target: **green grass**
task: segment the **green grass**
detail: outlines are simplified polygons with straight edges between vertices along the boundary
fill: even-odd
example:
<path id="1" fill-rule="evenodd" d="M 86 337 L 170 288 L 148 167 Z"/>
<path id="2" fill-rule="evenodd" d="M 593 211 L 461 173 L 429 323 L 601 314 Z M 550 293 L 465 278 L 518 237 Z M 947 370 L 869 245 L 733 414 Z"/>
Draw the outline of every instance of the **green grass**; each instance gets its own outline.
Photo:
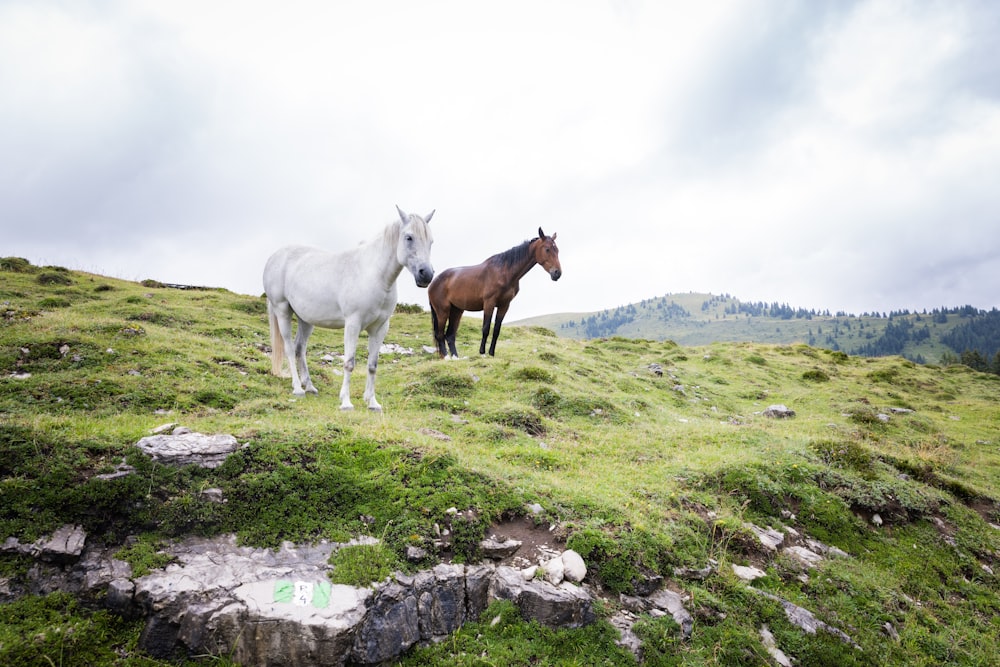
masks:
<path id="1" fill-rule="evenodd" d="M 446 362 L 420 349 L 432 343 L 428 315 L 411 305 L 394 316 L 387 341 L 416 349 L 416 354 L 381 358 L 377 390 L 385 413 L 339 412 L 339 364 L 322 362 L 323 354 L 342 351 L 342 332 L 317 329 L 310 342 L 310 365 L 319 396 L 292 397 L 289 380 L 271 376 L 263 299 L 216 290 L 183 291 L 5 260 L 0 258 L 0 533 L 29 542 L 68 522 L 82 525 L 139 569 L 164 565 L 156 550 L 164 540 L 194 534 L 236 533 L 243 544 L 274 547 L 282 541 L 345 540 L 370 533 L 384 537 L 377 551 L 341 549 L 341 576 L 363 585 L 405 565 L 406 546 L 431 547 L 436 525 L 452 529 L 452 551 L 431 556 L 475 561 L 477 543 L 495 520 L 523 514 L 528 503 L 542 504 L 545 520 L 559 521 L 606 593 L 602 618 L 644 577 L 719 560 L 720 573 L 700 582 L 676 581 L 690 596 L 695 631 L 683 642 L 671 620 L 648 618 L 638 625 L 649 664 L 761 664 L 767 660 L 757 631 L 764 622 L 799 664 L 989 664 L 1000 638 L 997 579 L 982 567 L 1000 568 L 1000 508 L 1000 378 L 959 367 L 922 366 L 897 358 L 864 359 L 798 344 L 720 343 L 696 347 L 624 338 L 576 342 L 536 327 L 505 327 L 494 359 L 478 357 L 478 327 L 463 326 L 457 343 L 467 359 Z M 16 635 L 0 629 L 0 662 L 10 663 L 35 650 L 26 664 L 158 664 L 135 651 L 136 626 L 109 617 L 98 604 L 49 596 L 0 605 L 0 613 L 16 619 Z M 449 640 L 404 656 L 412 664 L 629 664 L 606 621 L 575 631 L 552 631 L 521 620 L 510 605 L 497 605 Z M 170 469 L 152 463 L 132 445 L 168 420 L 205 433 L 227 432 L 247 445 L 216 470 Z M 793 562 L 761 552 L 743 525 L 786 525 L 852 554 L 848 559 L 826 561 L 803 583 Z M 729 563 L 760 565 L 768 574 L 755 585 L 808 608 L 862 645 L 860 653 L 825 635 L 808 636 L 788 624 L 777 604 L 749 592 L 727 570 Z M 20 577 L 30 564 L 20 557 L 0 556 L 1 576 Z M 52 640 L 67 624 L 92 628 L 86 641 Z M 93 476 L 113 470 L 123 459 L 137 470 L 130 476 L 103 482 Z M 793 419 L 771 420 L 760 413 L 775 402 L 797 411 Z M 213 504 L 201 492 L 221 487 L 228 502 Z M 900 632 L 898 644 L 882 634 L 885 621 Z M 359 372 L 352 393 L 359 398 L 365 377 Z M 880 529 L 868 521 L 875 512 L 885 521 Z"/>

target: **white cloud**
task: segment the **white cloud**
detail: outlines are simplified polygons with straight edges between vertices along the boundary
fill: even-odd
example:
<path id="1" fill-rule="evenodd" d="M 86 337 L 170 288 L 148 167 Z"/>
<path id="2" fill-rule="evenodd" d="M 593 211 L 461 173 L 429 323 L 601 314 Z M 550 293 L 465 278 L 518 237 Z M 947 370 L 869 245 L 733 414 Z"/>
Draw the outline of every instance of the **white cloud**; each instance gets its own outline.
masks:
<path id="1" fill-rule="evenodd" d="M 280 244 L 300 242 L 331 248 L 357 244 L 395 217 L 394 205 L 425 214 L 435 207 L 435 267 L 476 263 L 535 234 L 558 232 L 565 276 L 557 283 L 529 273 L 508 318 L 561 310 L 595 310 L 674 291 L 701 290 L 810 307 L 860 311 L 953 304 L 1000 305 L 990 282 L 1000 154 L 1000 10 L 978 2 L 756 3 L 518 2 L 490 7 L 451 2 L 350 5 L 302 1 L 278 4 L 250 2 L 95 3 L 9 2 L 0 7 L 0 90 L 0 197 L 7 253 L 135 278 L 218 285 L 257 295 L 263 261 Z M 426 295 L 400 281 L 401 299 L 424 304 Z"/>

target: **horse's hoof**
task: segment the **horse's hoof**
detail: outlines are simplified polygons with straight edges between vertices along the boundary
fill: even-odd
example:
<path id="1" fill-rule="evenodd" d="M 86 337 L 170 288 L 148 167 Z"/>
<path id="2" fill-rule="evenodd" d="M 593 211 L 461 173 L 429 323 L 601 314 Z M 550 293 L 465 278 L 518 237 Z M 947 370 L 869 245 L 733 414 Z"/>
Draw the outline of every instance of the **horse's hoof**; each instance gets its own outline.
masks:
<path id="1" fill-rule="evenodd" d="M 353 411 L 354 407 L 353 405 L 342 405 L 339 409 L 343 412 L 349 411 Z"/>
<path id="2" fill-rule="evenodd" d="M 299 396 L 297 397 L 305 396 L 306 391 L 302 389 L 294 390 L 294 388 L 292 392 L 294 396 Z"/>
<path id="3" fill-rule="evenodd" d="M 369 406 L 369 411 L 374 412 L 380 413 L 382 412 L 382 408 L 379 404 L 375 406 Z"/>
<path id="4" fill-rule="evenodd" d="M 318 395 L 318 389 L 314 387 L 307 387 L 305 391 L 312 394 Z"/>

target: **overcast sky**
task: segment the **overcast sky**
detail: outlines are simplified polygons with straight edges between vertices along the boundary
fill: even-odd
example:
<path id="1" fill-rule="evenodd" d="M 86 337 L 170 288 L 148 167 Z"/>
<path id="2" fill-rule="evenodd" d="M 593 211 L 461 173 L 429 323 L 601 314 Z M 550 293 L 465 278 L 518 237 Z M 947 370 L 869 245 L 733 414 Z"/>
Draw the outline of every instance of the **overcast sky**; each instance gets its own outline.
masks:
<path id="1" fill-rule="evenodd" d="M 434 268 L 473 264 L 545 231 L 558 234 L 564 277 L 554 284 L 540 268 L 526 275 L 507 321 L 554 312 L 595 311 L 673 292 L 700 291 L 809 308 L 862 312 L 964 305 L 1000 307 L 1000 3 L 993 0 L 871 1 L 444 2 L 0 0 L 0 254 L 118 277 L 221 287 L 259 296 L 262 268 L 271 251 L 291 242 L 345 250 L 373 237 L 403 209 L 423 215 L 434 209 Z M 405 271 L 399 281 L 401 301 L 426 306 L 426 295 Z"/>

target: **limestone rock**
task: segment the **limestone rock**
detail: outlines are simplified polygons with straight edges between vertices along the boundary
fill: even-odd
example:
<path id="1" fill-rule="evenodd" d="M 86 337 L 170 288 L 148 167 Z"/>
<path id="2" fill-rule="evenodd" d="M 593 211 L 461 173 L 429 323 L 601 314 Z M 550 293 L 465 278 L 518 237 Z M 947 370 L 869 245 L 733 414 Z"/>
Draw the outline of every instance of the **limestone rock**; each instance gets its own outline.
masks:
<path id="1" fill-rule="evenodd" d="M 667 612 L 671 615 L 676 623 L 680 626 L 682 635 L 684 639 L 690 638 L 693 627 L 694 620 L 692 616 L 686 609 L 683 604 L 683 599 L 680 594 L 668 589 L 662 589 L 650 597 L 650 601 L 654 606 Z"/>
<path id="2" fill-rule="evenodd" d="M 135 445 L 155 461 L 165 464 L 179 466 L 192 464 L 207 468 L 215 468 L 221 465 L 228 456 L 239 448 L 236 438 L 227 434 L 206 435 L 192 432 L 167 435 L 163 434 L 143 437 Z"/>
<path id="3" fill-rule="evenodd" d="M 564 551 L 561 557 L 564 567 L 564 575 L 566 580 L 576 583 L 582 582 L 587 573 L 587 567 L 582 557 L 574 549 Z"/>
<path id="4" fill-rule="evenodd" d="M 59 528 L 49 537 L 38 540 L 34 545 L 32 551 L 36 552 L 42 560 L 57 563 L 66 563 L 76 561 L 81 556 L 86 540 L 86 533 L 82 527 L 66 524 Z"/>
<path id="5" fill-rule="evenodd" d="M 860 648 L 846 633 L 816 618 L 812 612 L 796 605 L 770 593 L 752 587 L 748 587 L 750 591 L 767 598 L 779 602 L 783 608 L 788 619 L 795 626 L 810 634 L 816 634 L 817 630 L 822 630 L 831 634 L 847 644 L 859 650 Z"/>
<path id="6" fill-rule="evenodd" d="M 784 534 L 769 527 L 765 529 L 751 523 L 746 525 L 757 537 L 766 550 L 773 553 L 777 551 L 781 546 L 784 540 Z"/>
<path id="7" fill-rule="evenodd" d="M 555 557 L 544 562 L 541 566 L 544 573 L 545 580 L 557 587 L 565 578 L 565 567 L 561 557 Z"/>
<path id="8" fill-rule="evenodd" d="M 749 582 L 762 577 L 766 576 L 766 573 L 758 568 L 751 566 L 742 566 L 734 564 L 733 563 L 732 568 L 737 577 L 745 581 Z"/>
<path id="9" fill-rule="evenodd" d="M 504 539 L 502 542 L 494 538 L 488 538 L 481 541 L 479 546 L 483 555 L 488 558 L 496 560 L 501 560 L 510 556 L 517 552 L 522 545 L 522 541 L 511 539 Z"/>
<path id="10" fill-rule="evenodd" d="M 588 624 L 595 619 L 591 596 L 581 588 L 569 583 L 556 587 L 546 581 L 535 580 L 525 581 L 519 570 L 505 566 L 501 566 L 496 569 L 489 591 L 491 599 L 512 600 L 520 609 L 523 617 L 528 620 L 534 619 L 547 626 L 557 628 L 574 628 Z"/>
<path id="11" fill-rule="evenodd" d="M 823 559 L 821 555 L 805 547 L 799 546 L 791 546 L 783 550 L 783 553 L 787 554 L 800 564 L 807 567 L 812 568 L 816 567 Z"/>
<path id="12" fill-rule="evenodd" d="M 767 626 L 762 625 L 759 632 L 762 642 L 765 648 L 779 666 L 784 667 L 792 667 L 793 664 L 790 658 L 778 648 L 773 635 Z"/>

